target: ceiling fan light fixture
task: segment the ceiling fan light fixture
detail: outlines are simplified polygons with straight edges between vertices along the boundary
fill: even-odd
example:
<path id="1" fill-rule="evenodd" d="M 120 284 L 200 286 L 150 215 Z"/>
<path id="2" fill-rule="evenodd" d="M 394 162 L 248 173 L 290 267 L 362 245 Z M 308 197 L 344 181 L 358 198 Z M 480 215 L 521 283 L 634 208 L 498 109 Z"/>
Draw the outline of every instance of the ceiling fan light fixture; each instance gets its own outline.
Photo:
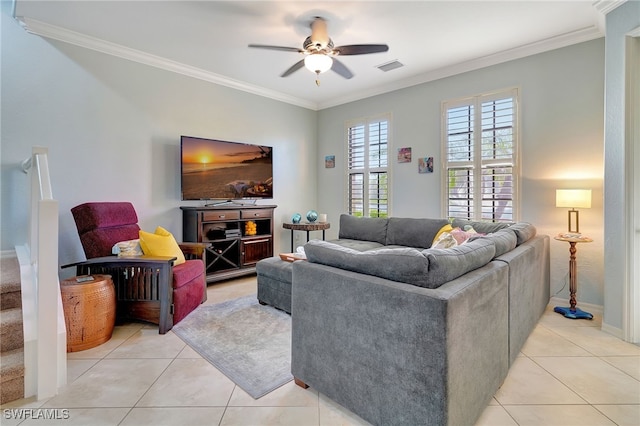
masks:
<path id="1" fill-rule="evenodd" d="M 319 53 L 312 53 L 314 54 L 307 55 L 304 60 L 305 67 L 314 73 L 318 74 L 323 73 L 327 71 L 332 67 L 333 63 L 333 59 L 325 54 Z"/>

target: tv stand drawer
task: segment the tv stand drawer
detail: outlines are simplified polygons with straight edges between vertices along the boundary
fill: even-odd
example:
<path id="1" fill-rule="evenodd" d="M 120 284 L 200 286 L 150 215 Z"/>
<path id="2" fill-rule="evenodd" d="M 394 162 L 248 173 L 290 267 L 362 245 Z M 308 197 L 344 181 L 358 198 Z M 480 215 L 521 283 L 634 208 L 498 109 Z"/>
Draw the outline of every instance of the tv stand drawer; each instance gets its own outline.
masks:
<path id="1" fill-rule="evenodd" d="M 220 211 L 206 211 L 202 212 L 202 222 L 209 221 L 219 221 L 232 220 L 236 220 L 240 218 L 240 211 L 236 210 L 224 210 Z"/>
<path id="2" fill-rule="evenodd" d="M 240 212 L 243 219 L 244 219 L 267 218 L 271 218 L 272 214 L 272 210 L 270 209 L 249 209 L 247 210 L 243 210 Z"/>

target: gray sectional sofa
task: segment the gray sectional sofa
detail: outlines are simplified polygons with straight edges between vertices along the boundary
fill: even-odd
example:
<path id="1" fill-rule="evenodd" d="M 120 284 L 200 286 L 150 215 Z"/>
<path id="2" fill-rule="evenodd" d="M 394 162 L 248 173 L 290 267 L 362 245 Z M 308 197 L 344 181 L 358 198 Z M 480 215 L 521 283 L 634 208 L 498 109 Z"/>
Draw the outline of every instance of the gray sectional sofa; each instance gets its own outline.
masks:
<path id="1" fill-rule="evenodd" d="M 292 373 L 300 386 L 308 385 L 375 425 L 473 425 L 505 378 L 510 366 L 549 302 L 549 236 L 536 234 L 535 227 L 526 223 L 502 224 L 479 222 L 453 221 L 453 227 L 472 226 L 479 234 L 460 246 L 444 249 L 430 248 L 436 235 L 447 220 L 395 218 L 383 219 L 359 218 L 343 214 L 340 219 L 339 239 L 331 241 L 312 240 L 304 246 L 308 260 L 285 264 L 276 259 L 258 263 L 258 287 L 263 278 L 263 297 L 276 287 L 279 297 L 286 298 L 287 277 L 291 277 L 289 310 L 292 316 Z"/>

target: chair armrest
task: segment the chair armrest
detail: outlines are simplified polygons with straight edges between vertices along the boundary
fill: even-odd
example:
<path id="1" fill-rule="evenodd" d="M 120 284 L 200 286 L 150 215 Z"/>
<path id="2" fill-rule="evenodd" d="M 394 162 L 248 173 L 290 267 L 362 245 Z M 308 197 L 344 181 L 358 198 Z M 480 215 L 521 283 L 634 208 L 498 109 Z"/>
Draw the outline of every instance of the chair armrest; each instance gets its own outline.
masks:
<path id="1" fill-rule="evenodd" d="M 204 261 L 206 249 L 209 245 L 208 243 L 187 242 L 177 243 L 187 259 L 200 259 Z"/>
<path id="2" fill-rule="evenodd" d="M 84 266 L 99 265 L 110 264 L 116 266 L 134 265 L 138 266 L 142 266 L 146 264 L 151 265 L 162 265 L 167 263 L 171 263 L 177 259 L 176 257 L 166 256 L 150 256 L 145 255 L 141 256 L 130 256 L 128 257 L 108 256 L 88 259 L 84 261 L 77 262 L 70 264 L 62 265 L 61 268 Z"/>

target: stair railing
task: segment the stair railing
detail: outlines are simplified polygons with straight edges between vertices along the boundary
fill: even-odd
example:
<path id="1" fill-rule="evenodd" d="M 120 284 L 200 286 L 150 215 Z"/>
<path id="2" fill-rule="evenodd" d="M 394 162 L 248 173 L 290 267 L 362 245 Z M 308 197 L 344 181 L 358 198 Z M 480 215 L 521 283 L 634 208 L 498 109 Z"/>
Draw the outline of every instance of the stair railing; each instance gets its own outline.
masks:
<path id="1" fill-rule="evenodd" d="M 28 260 L 28 277 L 23 278 L 23 308 L 25 339 L 25 397 L 36 395 L 38 400 L 55 396 L 61 386 L 66 385 L 66 329 L 64 319 L 58 274 L 58 202 L 53 197 L 48 164 L 48 149 L 44 147 L 33 147 L 31 157 L 22 162 L 23 172 L 30 174 L 31 186 L 29 241 L 22 251 L 16 246 L 16 251 Z"/>

